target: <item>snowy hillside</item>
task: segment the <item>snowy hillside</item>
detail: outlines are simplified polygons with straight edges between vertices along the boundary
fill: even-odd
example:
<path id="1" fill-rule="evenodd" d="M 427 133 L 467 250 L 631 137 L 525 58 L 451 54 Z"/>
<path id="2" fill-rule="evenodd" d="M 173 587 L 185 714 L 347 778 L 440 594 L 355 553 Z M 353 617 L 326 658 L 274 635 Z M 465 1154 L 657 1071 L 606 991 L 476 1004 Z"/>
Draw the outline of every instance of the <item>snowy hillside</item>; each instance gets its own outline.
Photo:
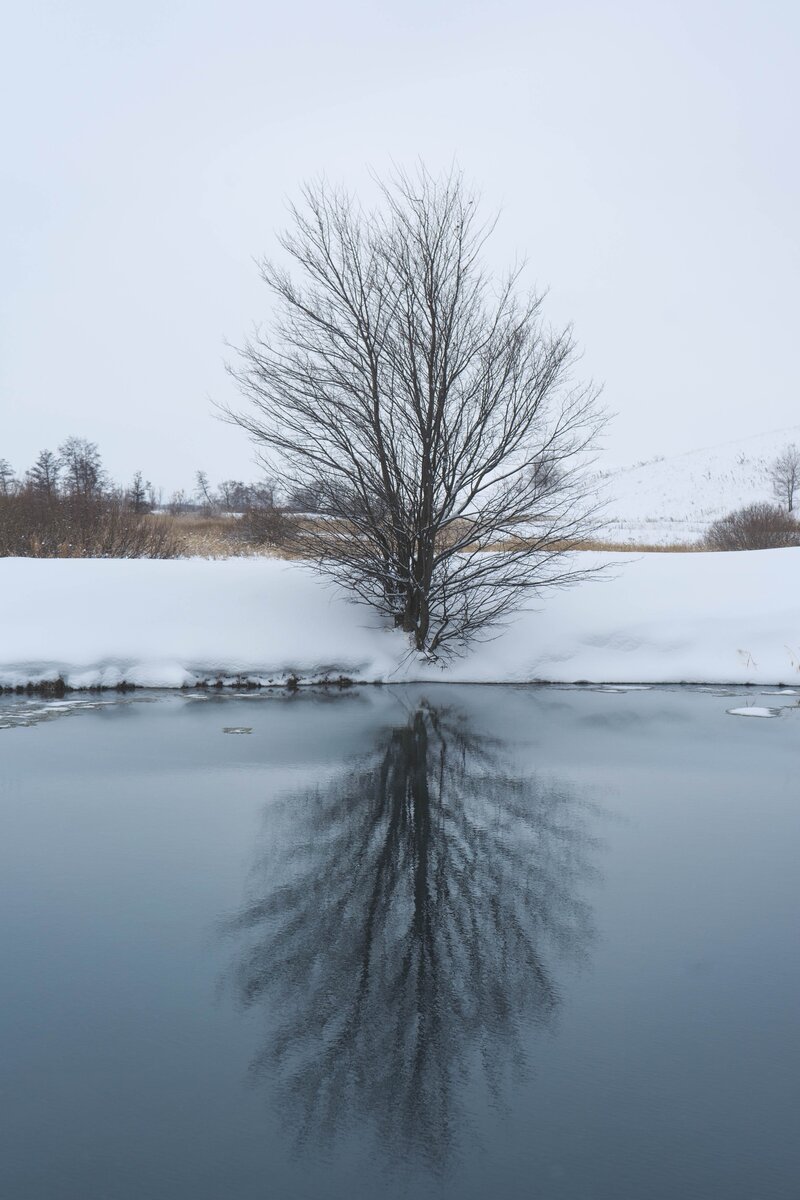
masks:
<path id="1" fill-rule="evenodd" d="M 602 479 L 608 495 L 608 539 L 627 543 L 660 545 L 694 542 L 701 538 L 710 522 L 745 504 L 774 500 L 767 470 L 780 452 L 793 442 L 800 447 L 800 429 L 798 425 L 665 458 L 657 458 L 622 470 L 605 473 Z"/>

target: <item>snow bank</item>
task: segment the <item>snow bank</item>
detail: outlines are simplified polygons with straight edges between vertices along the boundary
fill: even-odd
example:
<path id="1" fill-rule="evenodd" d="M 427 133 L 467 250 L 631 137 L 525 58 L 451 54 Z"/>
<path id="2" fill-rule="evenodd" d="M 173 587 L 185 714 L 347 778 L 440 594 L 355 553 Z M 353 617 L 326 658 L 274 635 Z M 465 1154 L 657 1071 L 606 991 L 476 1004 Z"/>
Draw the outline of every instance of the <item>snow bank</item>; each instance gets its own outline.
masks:
<path id="1" fill-rule="evenodd" d="M 9 686 L 62 678 L 72 688 L 127 683 L 153 687 L 178 687 L 202 681 L 249 679 L 263 683 L 284 681 L 292 673 L 305 680 L 344 675 L 359 681 L 442 680 L 464 682 L 707 682 L 791 685 L 800 683 L 800 549 L 734 554 L 591 555 L 592 561 L 612 564 L 603 579 L 552 595 L 443 671 L 421 663 L 409 653 L 404 636 L 318 579 L 307 567 L 270 559 L 144 561 L 0 559 L 0 686 Z"/>

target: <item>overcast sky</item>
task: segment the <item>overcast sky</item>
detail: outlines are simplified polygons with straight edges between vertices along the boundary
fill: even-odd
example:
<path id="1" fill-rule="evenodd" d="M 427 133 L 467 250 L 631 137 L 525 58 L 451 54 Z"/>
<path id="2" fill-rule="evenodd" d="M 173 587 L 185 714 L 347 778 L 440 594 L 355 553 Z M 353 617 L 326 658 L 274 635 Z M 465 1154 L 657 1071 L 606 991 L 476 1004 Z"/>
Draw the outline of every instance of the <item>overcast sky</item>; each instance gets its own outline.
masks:
<path id="1" fill-rule="evenodd" d="M 800 422 L 798 350 L 800 7 L 796 2 L 531 0 L 365 3 L 133 0 L 25 1 L 5 9 L 0 67 L 3 150 L 0 162 L 0 454 L 22 471 L 40 449 L 75 433 L 98 442 L 111 473 L 123 481 L 137 468 L 167 489 L 190 485 L 198 467 L 213 479 L 253 476 L 252 451 L 241 432 L 215 421 L 209 401 L 235 395 L 223 368 L 226 340 L 235 343 L 269 312 L 269 298 L 251 260 L 270 251 L 301 180 L 321 174 L 365 191 L 370 166 L 380 172 L 420 157 L 434 171 L 456 160 L 502 219 L 488 253 L 498 269 L 519 253 L 528 255 L 531 281 L 550 288 L 548 314 L 556 323 L 573 320 L 586 374 L 604 382 L 607 405 L 618 414 L 607 437 L 608 464 L 624 464 Z"/>

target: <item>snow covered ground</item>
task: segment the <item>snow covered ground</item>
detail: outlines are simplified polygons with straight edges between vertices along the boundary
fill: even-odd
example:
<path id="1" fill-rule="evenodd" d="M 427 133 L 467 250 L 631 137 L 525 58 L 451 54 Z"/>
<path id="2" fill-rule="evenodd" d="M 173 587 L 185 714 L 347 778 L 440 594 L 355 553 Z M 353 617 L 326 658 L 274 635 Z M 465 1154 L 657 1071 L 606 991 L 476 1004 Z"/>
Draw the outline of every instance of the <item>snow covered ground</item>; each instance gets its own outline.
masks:
<path id="1" fill-rule="evenodd" d="M 604 475 L 603 483 L 607 491 L 609 521 L 605 536 L 611 541 L 644 545 L 664 545 L 695 542 L 701 538 L 712 521 L 739 507 L 758 501 L 775 502 L 767 470 L 779 453 L 792 443 L 800 447 L 800 424 L 788 428 L 665 458 L 659 458 Z"/>
<path id="2" fill-rule="evenodd" d="M 342 675 L 365 681 L 443 680 L 464 682 L 729 683 L 800 687 L 800 553 L 799 549 L 730 554 L 593 555 L 593 560 L 612 564 L 602 579 L 554 594 L 443 671 L 412 656 L 401 632 L 385 628 L 375 614 L 343 597 L 304 566 L 272 559 L 187 560 L 183 561 L 0 559 L 0 685 L 9 686 L 62 678 L 72 688 L 126 683 L 155 687 L 178 687 L 204 681 L 247 679 L 278 683 L 295 673 L 303 682 Z"/>

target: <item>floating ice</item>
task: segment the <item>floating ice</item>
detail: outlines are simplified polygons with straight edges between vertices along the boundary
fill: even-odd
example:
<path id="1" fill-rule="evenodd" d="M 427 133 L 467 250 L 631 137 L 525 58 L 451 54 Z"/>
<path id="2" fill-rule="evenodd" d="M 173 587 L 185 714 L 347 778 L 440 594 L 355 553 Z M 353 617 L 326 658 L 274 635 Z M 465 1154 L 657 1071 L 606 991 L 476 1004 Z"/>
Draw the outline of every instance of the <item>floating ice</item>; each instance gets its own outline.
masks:
<path id="1" fill-rule="evenodd" d="M 780 716 L 781 708 L 752 706 L 735 708 L 726 710 L 729 715 L 764 718 L 772 718 Z"/>

